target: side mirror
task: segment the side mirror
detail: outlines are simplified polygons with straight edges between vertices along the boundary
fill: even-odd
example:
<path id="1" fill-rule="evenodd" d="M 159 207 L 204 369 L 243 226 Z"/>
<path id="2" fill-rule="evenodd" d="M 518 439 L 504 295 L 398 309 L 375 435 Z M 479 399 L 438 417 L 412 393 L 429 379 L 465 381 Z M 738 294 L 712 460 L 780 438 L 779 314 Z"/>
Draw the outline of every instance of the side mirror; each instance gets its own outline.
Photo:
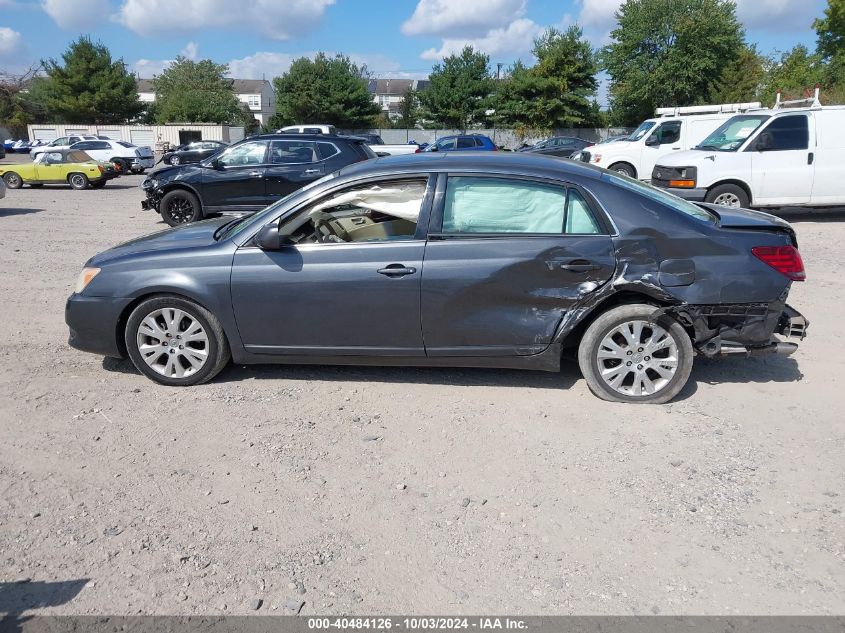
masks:
<path id="1" fill-rule="evenodd" d="M 288 236 L 280 234 L 278 224 L 268 224 L 263 227 L 256 236 L 255 240 L 256 244 L 260 249 L 270 251 L 280 250 L 284 247 L 294 245 L 293 241 Z"/>
<path id="2" fill-rule="evenodd" d="M 653 134 L 647 138 L 645 142 L 646 147 L 647 146 L 658 146 L 661 144 L 659 138 L 657 134 Z"/>
<path id="3" fill-rule="evenodd" d="M 771 150 L 773 146 L 773 138 L 771 133 L 767 132 L 762 132 L 755 143 L 755 151 L 764 151 Z"/>
<path id="4" fill-rule="evenodd" d="M 427 148 L 427 152 L 428 151 L 436 152 L 440 150 L 439 149 L 436 145 L 432 145 Z"/>
<path id="5" fill-rule="evenodd" d="M 222 165 L 219 160 L 218 158 L 213 158 L 209 163 L 212 168 L 216 170 L 218 170 L 222 169 Z"/>

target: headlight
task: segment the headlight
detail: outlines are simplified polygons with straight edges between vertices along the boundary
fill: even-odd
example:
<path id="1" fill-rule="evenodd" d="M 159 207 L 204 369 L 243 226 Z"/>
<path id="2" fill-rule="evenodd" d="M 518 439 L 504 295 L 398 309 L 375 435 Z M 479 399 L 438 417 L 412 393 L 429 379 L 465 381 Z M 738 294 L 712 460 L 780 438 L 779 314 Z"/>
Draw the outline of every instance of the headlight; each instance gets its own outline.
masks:
<path id="1" fill-rule="evenodd" d="M 100 272 L 101 268 L 85 267 L 81 272 L 77 280 L 76 285 L 74 290 L 77 294 L 82 292 L 98 273 Z"/>
<path id="2" fill-rule="evenodd" d="M 140 183 L 140 187 L 144 190 L 153 190 L 157 188 L 159 184 L 158 180 L 151 178 L 146 178 Z"/>

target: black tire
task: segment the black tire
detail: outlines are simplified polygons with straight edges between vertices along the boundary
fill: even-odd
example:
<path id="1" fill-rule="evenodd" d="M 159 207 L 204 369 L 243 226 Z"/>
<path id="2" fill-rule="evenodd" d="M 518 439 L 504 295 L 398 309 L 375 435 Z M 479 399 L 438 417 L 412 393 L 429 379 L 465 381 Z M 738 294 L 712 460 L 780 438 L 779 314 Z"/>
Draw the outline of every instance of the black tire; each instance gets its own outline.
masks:
<path id="1" fill-rule="evenodd" d="M 676 369 L 668 380 L 645 363 L 657 364 L 661 359 L 670 360 L 671 352 L 668 348 L 657 349 L 653 359 L 648 356 L 648 345 L 654 332 L 647 322 L 657 308 L 642 303 L 614 307 L 599 316 L 587 329 L 580 343 L 578 351 L 578 362 L 590 390 L 601 399 L 613 402 L 663 404 L 674 398 L 687 383 L 693 364 L 694 352 L 689 335 L 675 319 L 665 315 L 659 318 L 655 325 L 660 327 L 674 343 L 677 351 Z M 629 322 L 644 322 L 636 349 L 623 338 L 613 340 L 613 330 Z M 630 360 L 619 360 L 609 357 L 597 358 L 608 335 L 617 345 L 621 358 Z M 602 375 L 602 369 L 607 371 L 620 366 L 620 371 L 613 375 L 624 374 L 617 389 L 610 385 Z M 638 383 L 636 379 L 638 373 L 645 376 L 657 388 L 652 394 L 643 394 L 640 389 L 644 383 Z M 637 373 L 637 368 L 636 363 L 644 363 L 645 369 Z"/>
<path id="2" fill-rule="evenodd" d="M 28 185 L 31 188 L 41 188 L 45 185 L 42 183 L 33 183 Z"/>
<path id="3" fill-rule="evenodd" d="M 217 318 L 202 306 L 181 297 L 168 295 L 152 298 L 144 301 L 133 310 L 129 317 L 124 335 L 124 339 L 129 357 L 138 370 L 153 381 L 170 386 L 189 386 L 205 383 L 217 375 L 226 366 L 231 356 L 226 336 Z M 193 369 L 189 363 L 180 357 L 179 346 L 173 343 L 174 332 L 168 332 L 172 336 L 165 338 L 172 343 L 161 345 L 162 353 L 154 358 L 150 355 L 156 353 L 150 346 L 159 347 L 155 344 L 156 338 L 139 334 L 139 328 L 144 320 L 158 311 L 169 309 L 178 310 L 202 326 L 207 338 L 201 349 L 205 351 L 205 360 L 201 367 L 182 377 L 159 372 L 164 371 L 174 374 L 178 369 L 168 371 L 168 362 L 172 362 L 174 366 L 178 363 L 184 373 Z M 151 362 L 146 362 L 139 348 L 139 338 L 146 346 L 145 350 Z M 166 323 L 162 329 L 169 329 Z M 184 318 L 179 322 L 186 322 Z M 175 331 L 179 331 L 178 324 Z"/>
<path id="4" fill-rule="evenodd" d="M 159 206 L 160 213 L 162 218 L 168 225 L 172 227 L 202 219 L 202 212 L 201 205 L 197 196 L 190 192 L 182 189 L 178 189 L 169 192 L 164 195 L 161 200 Z"/>
<path id="5" fill-rule="evenodd" d="M 12 171 L 7 171 L 3 176 L 4 181 L 8 189 L 20 189 L 23 184 L 23 180 L 20 175 Z"/>
<path id="6" fill-rule="evenodd" d="M 128 172 L 128 165 L 123 159 L 119 158 L 115 158 L 110 161 L 114 166 L 116 170 L 121 174 L 124 174 Z"/>
<path id="7" fill-rule="evenodd" d="M 95 182 L 92 182 L 90 185 L 92 189 L 101 189 L 105 186 L 107 181 L 103 179 Z"/>
<path id="8" fill-rule="evenodd" d="M 630 164 L 620 162 L 613 164 L 609 167 L 610 170 L 627 176 L 631 178 L 636 178 L 636 171 L 633 166 L 629 165 Z"/>
<path id="9" fill-rule="evenodd" d="M 90 183 L 88 178 L 85 174 L 79 173 L 70 173 L 67 178 L 68 182 L 73 189 L 80 190 L 84 190 L 90 187 Z"/>
<path id="10" fill-rule="evenodd" d="M 732 184 L 722 184 L 714 187 L 708 191 L 705 197 L 705 202 L 732 207 L 746 208 L 750 205 L 750 200 L 748 194 L 742 187 Z"/>

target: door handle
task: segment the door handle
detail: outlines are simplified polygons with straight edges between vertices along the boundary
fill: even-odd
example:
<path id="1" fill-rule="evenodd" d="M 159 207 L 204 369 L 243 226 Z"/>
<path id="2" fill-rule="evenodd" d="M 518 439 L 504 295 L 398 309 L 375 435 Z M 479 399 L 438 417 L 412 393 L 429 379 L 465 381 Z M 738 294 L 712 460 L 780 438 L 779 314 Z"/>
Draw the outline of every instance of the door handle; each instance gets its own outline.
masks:
<path id="1" fill-rule="evenodd" d="M 556 268 L 577 273 L 595 271 L 600 269 L 600 265 L 594 263 L 583 259 L 577 259 L 568 262 L 554 261 L 547 262 L 551 271 Z"/>
<path id="2" fill-rule="evenodd" d="M 308 169 L 303 172 L 306 175 L 320 174 L 321 173 L 321 169 Z"/>
<path id="3" fill-rule="evenodd" d="M 263 176 L 263 172 L 259 171 L 253 171 L 248 174 L 252 177 L 262 178 L 261 177 Z"/>
<path id="4" fill-rule="evenodd" d="M 397 278 L 416 273 L 416 268 L 412 267 L 407 267 L 402 264 L 391 264 L 383 268 L 377 270 L 378 273 L 392 278 Z"/>
<path id="5" fill-rule="evenodd" d="M 814 153 L 812 152 L 811 151 L 808 155 L 807 163 L 808 165 L 812 165 L 814 161 Z"/>

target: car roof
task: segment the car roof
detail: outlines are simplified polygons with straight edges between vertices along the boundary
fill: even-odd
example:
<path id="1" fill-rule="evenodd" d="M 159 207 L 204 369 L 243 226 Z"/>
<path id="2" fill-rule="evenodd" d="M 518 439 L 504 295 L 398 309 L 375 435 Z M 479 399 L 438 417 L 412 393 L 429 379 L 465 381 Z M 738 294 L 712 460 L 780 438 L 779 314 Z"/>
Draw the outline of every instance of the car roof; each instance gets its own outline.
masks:
<path id="1" fill-rule="evenodd" d="M 343 168 L 339 174 L 343 176 L 388 175 L 392 173 L 400 174 L 406 172 L 424 171 L 431 172 L 466 172 L 484 174 L 488 173 L 537 176 L 564 180 L 571 176 L 581 177 L 595 180 L 600 178 L 605 170 L 589 164 L 557 157 L 521 152 L 492 152 L 468 151 L 466 152 L 423 153 L 388 156 L 353 164 Z"/>
<path id="2" fill-rule="evenodd" d="M 356 142 L 364 142 L 360 137 L 338 135 L 336 134 L 317 134 L 295 133 L 269 133 L 265 134 L 257 135 L 246 138 L 241 141 L 274 140 L 303 140 L 324 141 L 341 139 Z"/>

